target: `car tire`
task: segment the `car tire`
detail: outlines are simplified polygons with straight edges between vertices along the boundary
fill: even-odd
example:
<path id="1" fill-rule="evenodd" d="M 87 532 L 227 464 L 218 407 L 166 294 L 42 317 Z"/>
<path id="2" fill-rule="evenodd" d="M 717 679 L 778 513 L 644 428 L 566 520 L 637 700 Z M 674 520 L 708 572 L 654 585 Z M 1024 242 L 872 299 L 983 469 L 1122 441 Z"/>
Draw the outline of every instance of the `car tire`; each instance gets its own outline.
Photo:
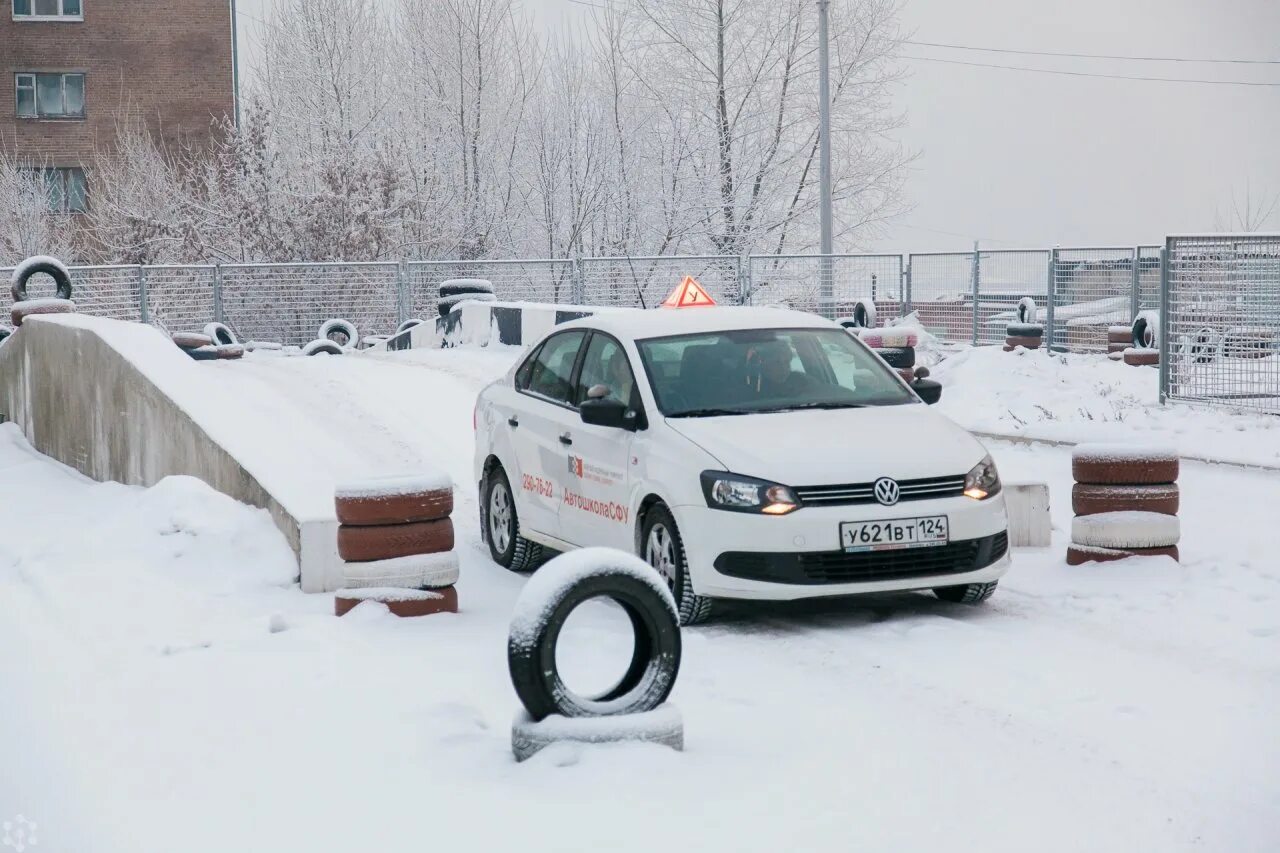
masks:
<path id="1" fill-rule="evenodd" d="M 642 527 L 640 543 L 640 557 L 662 575 L 675 600 L 681 626 L 698 624 L 707 620 L 712 612 L 714 600 L 695 593 L 688 568 L 688 563 L 683 541 L 671 512 L 664 504 L 658 503 L 646 513 Z"/>
<path id="2" fill-rule="evenodd" d="M 998 585 L 998 581 L 990 581 L 992 582 L 934 588 L 933 592 L 939 599 L 953 603 L 968 604 L 978 604 L 987 601 L 994 593 Z"/>
<path id="3" fill-rule="evenodd" d="M 521 536 L 518 513 L 509 481 L 501 465 L 495 465 L 487 476 L 481 502 L 481 530 L 494 562 L 514 572 L 523 572 L 533 570 L 544 561 L 544 546 Z"/>

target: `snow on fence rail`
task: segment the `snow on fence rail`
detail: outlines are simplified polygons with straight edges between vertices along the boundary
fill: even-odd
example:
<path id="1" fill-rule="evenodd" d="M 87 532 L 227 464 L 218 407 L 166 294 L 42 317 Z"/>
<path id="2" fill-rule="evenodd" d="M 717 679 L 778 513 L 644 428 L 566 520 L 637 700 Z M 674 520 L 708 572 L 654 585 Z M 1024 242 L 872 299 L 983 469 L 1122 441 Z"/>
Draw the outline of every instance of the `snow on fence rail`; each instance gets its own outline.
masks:
<path id="1" fill-rule="evenodd" d="M 832 305 L 822 304 L 822 257 L 817 255 L 598 257 L 566 259 L 467 260 L 142 266 L 89 266 L 72 268 L 76 301 L 86 313 L 152 323 L 170 331 L 200 328 L 212 319 L 228 324 L 241 339 L 301 344 L 312 339 L 321 322 L 337 316 L 354 322 L 363 333 L 387 334 L 408 317 L 428 317 L 435 313 L 438 285 L 447 278 L 474 277 L 492 280 L 499 300 L 626 307 L 655 307 L 684 275 L 694 275 L 718 301 L 728 304 L 774 304 L 842 316 L 861 298 L 874 298 L 880 318 L 893 319 L 917 311 L 923 324 L 946 342 L 979 344 L 999 342 L 1020 298 L 1031 295 L 1039 303 L 1048 338 L 1059 347 L 1079 352 L 1105 349 L 1106 325 L 1129 322 L 1137 310 L 1158 305 L 1160 246 L 1125 248 L 1078 248 L 896 254 L 847 254 L 830 256 Z"/>

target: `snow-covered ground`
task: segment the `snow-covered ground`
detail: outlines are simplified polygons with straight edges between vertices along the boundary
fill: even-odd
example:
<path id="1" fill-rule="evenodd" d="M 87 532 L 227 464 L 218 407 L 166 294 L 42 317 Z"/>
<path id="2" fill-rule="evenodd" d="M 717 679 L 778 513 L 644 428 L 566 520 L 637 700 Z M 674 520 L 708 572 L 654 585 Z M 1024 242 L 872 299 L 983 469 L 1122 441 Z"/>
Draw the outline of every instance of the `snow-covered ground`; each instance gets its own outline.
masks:
<path id="1" fill-rule="evenodd" d="M 1070 457 L 1066 449 L 991 445 L 1005 479 L 1047 480 L 1053 493 L 1054 546 L 1015 552 L 1015 567 L 987 607 L 971 608 L 912 593 L 804 604 L 738 606 L 709 626 L 686 630 L 684 663 L 672 699 L 685 715 L 686 752 L 636 744 L 547 751 L 519 766 L 510 755 L 509 726 L 517 707 L 504 662 L 507 624 L 524 579 L 494 565 L 478 540 L 471 456 L 471 401 L 479 387 L 510 364 L 514 350 L 456 350 L 355 358 L 250 358 L 207 366 L 255 401 L 277 397 L 281 431 L 304 418 L 330 438 L 313 455 L 333 476 L 430 460 L 457 482 L 462 613 L 400 621 L 370 604 L 336 620 L 330 596 L 306 596 L 290 585 L 291 555 L 264 513 L 238 505 L 194 480 L 176 477 L 147 490 L 92 482 L 34 453 L 11 424 L 0 430 L 0 652 L 0 819 L 20 814 L 39 823 L 39 851 L 403 850 L 798 849 L 1046 851 L 1273 851 L 1280 836 L 1280 578 L 1270 529 L 1280 475 L 1191 463 L 1183 465 L 1182 565 L 1157 558 L 1072 568 L 1063 560 L 1070 521 Z M 1009 431 L 1001 405 L 1027 421 L 1036 402 L 1057 415 L 1042 422 L 1055 438 L 1195 438 L 1238 434 L 1184 409 L 1154 409 L 1154 373 L 1103 362 L 1060 374 L 995 348 L 961 355 L 936 370 L 946 385 L 943 409 L 965 424 Z M 574 621 L 574 639 L 599 652 L 580 662 L 588 675 L 616 664 L 625 639 L 614 613 L 601 604 Z M 1102 406 L 1128 398 L 1125 420 L 1101 421 Z"/>

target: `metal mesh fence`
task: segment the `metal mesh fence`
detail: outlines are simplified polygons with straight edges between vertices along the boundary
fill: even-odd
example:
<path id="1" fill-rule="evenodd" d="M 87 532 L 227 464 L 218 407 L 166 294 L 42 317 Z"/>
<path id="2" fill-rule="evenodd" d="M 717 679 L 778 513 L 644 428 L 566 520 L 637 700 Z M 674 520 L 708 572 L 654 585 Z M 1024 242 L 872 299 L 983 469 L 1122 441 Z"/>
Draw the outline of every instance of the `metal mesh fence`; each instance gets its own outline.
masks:
<path id="1" fill-rule="evenodd" d="M 1160 332 L 1162 397 L 1280 414 L 1280 234 L 1264 234 L 1169 237 L 1167 243 Z"/>
<path id="2" fill-rule="evenodd" d="M 741 300 L 741 276 L 739 258 L 724 256 L 661 256 L 613 258 L 597 257 L 582 259 L 582 302 L 590 305 L 656 308 L 686 276 L 693 276 L 719 304 L 739 304 Z"/>
<path id="3" fill-rule="evenodd" d="M 923 326 L 938 338 L 951 343 L 972 342 L 975 336 L 974 287 L 974 252 L 954 252 L 950 253 L 918 253 L 909 255 L 910 306 L 918 315 Z"/>
<path id="4" fill-rule="evenodd" d="M 1057 250 L 1054 271 L 1052 345 L 1074 352 L 1106 352 L 1108 343 L 1107 328 L 1111 325 L 1128 325 L 1133 318 L 1134 270 L 1135 248 L 1071 248 Z"/>
<path id="5" fill-rule="evenodd" d="M 880 318 L 895 318 L 903 315 L 904 299 L 903 260 L 901 255 L 834 255 L 830 257 L 833 298 L 832 313 L 837 317 L 850 316 L 858 299 L 873 299 Z M 819 312 L 822 306 L 821 286 L 824 257 L 810 255 L 768 255 L 749 258 L 748 303 L 755 305 L 780 305 L 800 310 Z"/>
<path id="6" fill-rule="evenodd" d="M 221 305 L 223 320 L 243 340 L 273 341 L 297 345 L 316 339 L 320 326 L 328 319 L 339 318 L 351 321 L 362 335 L 393 333 L 398 323 L 398 285 L 399 265 L 392 263 L 344 264 L 311 264 L 229 265 L 221 267 Z"/>
<path id="7" fill-rule="evenodd" d="M 436 315 L 440 282 L 454 278 L 477 278 L 489 280 L 493 284 L 496 296 L 499 300 L 556 303 L 571 303 L 575 301 L 573 260 L 453 261 L 412 262 L 408 264 L 408 312 L 413 316 L 426 319 Z"/>
<path id="8" fill-rule="evenodd" d="M 977 278 L 977 344 L 1003 344 L 1009 323 L 1016 322 L 1018 302 L 1025 297 L 1031 297 L 1037 302 L 1039 318 L 1043 321 L 1048 297 L 1050 252 L 1046 250 L 996 250 L 979 252 Z"/>

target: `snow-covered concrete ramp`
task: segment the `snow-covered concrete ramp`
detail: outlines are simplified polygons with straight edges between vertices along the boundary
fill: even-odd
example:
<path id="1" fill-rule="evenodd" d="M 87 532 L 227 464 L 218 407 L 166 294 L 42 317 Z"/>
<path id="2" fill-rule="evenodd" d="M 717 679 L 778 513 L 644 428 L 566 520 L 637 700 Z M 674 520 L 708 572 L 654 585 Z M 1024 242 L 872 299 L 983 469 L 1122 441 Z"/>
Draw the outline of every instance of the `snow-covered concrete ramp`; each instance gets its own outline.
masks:
<path id="1" fill-rule="evenodd" d="M 331 481 L 310 472 L 308 464 L 289 464 L 296 456 L 267 413 L 257 410 L 204 365 L 193 362 L 153 327 L 81 315 L 30 318 L 0 350 L 0 416 L 17 424 L 39 451 L 95 479 L 150 487 L 169 475 L 192 475 L 239 501 L 266 509 L 298 557 L 303 590 L 322 591 L 334 588 L 340 572 L 336 550 Z"/>

